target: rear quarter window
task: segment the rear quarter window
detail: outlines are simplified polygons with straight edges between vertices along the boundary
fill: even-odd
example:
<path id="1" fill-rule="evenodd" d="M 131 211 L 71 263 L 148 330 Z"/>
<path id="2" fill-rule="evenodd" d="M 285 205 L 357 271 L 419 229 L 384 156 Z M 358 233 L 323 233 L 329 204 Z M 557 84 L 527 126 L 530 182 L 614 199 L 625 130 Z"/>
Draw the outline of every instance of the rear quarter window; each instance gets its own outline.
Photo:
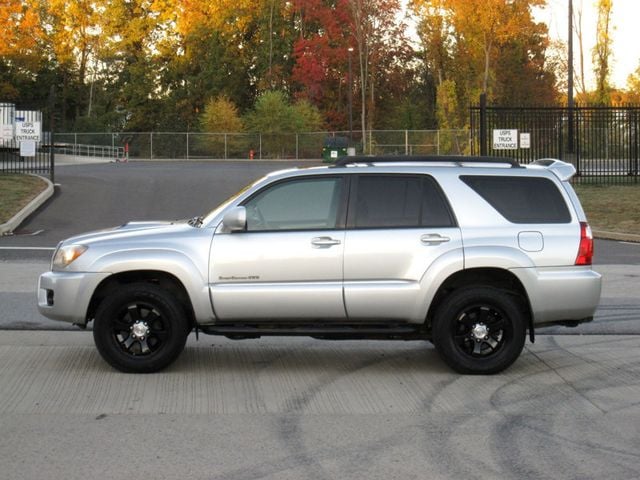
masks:
<path id="1" fill-rule="evenodd" d="M 512 223 L 547 223 L 558 224 L 571 222 L 571 214 L 562 195 L 553 181 L 542 177 L 485 176 L 476 176 L 468 175 L 459 177 L 464 182 L 505 218 Z"/>

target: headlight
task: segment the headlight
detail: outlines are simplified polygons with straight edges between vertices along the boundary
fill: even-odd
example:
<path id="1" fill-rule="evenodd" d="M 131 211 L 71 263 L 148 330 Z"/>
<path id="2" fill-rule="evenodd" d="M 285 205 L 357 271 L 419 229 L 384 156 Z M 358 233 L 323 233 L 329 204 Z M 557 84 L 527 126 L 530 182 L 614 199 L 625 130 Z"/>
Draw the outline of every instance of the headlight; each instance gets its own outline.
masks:
<path id="1" fill-rule="evenodd" d="M 82 245 L 69 245 L 58 248 L 54 255 L 52 265 L 52 269 L 62 269 L 66 267 L 70 264 L 85 252 L 89 247 Z"/>

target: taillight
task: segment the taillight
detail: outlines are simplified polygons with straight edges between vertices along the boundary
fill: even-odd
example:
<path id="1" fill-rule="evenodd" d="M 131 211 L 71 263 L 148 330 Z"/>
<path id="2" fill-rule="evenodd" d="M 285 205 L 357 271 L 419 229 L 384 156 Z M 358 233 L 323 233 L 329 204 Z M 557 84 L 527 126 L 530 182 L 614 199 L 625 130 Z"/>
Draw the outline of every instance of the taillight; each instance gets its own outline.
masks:
<path id="1" fill-rule="evenodd" d="M 576 260 L 574 265 L 591 265 L 594 251 L 594 245 L 592 232 L 590 227 L 587 222 L 580 222 L 580 239 L 579 248 Z"/>

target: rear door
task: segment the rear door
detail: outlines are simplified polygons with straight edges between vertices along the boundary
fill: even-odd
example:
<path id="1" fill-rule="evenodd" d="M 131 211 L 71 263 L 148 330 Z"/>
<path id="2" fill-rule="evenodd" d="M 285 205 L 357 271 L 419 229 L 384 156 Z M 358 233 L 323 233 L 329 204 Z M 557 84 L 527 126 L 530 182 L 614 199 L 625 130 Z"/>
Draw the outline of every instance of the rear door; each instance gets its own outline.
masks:
<path id="1" fill-rule="evenodd" d="M 409 321 L 422 321 L 415 317 L 421 292 L 420 281 L 432 264 L 444 255 L 453 255 L 461 270 L 463 266 L 463 255 L 461 235 L 454 216 L 444 194 L 435 180 L 429 175 L 360 174 L 352 182 L 345 246 L 344 275 L 344 292 L 346 309 L 350 320 L 393 319 Z"/>

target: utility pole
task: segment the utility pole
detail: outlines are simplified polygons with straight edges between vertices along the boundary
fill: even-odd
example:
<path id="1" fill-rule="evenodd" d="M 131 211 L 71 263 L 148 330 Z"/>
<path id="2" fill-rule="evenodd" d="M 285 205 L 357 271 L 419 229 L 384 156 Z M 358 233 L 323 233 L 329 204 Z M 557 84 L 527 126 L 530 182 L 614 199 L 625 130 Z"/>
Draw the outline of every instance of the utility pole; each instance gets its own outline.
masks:
<path id="1" fill-rule="evenodd" d="M 353 129 L 352 106 L 352 58 L 353 47 L 348 47 L 348 86 L 347 90 L 348 94 L 348 110 L 349 142 L 349 146 L 351 146 Z"/>
<path id="2" fill-rule="evenodd" d="M 567 153 L 573 156 L 575 150 L 574 139 L 574 91 L 573 78 L 574 74 L 573 67 L 573 0 L 568 0 L 568 93 L 567 91 L 568 99 L 568 136 Z"/>

